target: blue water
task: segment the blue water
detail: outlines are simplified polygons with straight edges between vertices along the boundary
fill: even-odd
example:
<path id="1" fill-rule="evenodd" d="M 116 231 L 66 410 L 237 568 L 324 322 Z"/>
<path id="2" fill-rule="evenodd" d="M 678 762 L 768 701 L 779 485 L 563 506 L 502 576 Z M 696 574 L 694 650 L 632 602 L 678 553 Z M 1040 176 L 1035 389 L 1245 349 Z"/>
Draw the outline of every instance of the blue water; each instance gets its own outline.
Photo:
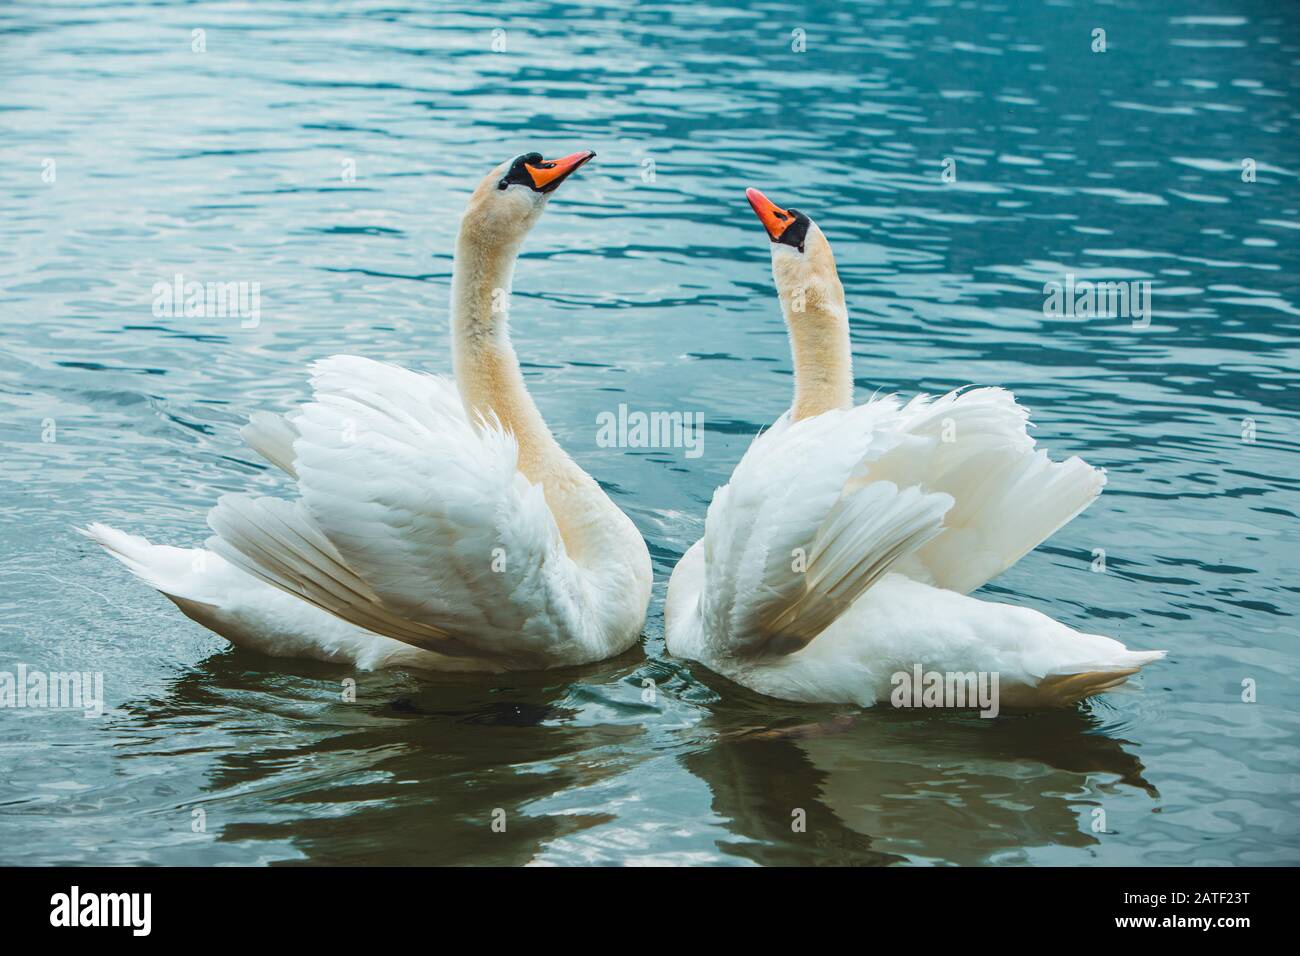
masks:
<path id="1" fill-rule="evenodd" d="M 108 713 L 97 719 L 44 709 L 0 710 L 0 863 L 551 862 L 1226 864 L 1299 862 L 1296 512 L 1300 201 L 1300 17 L 1285 4 L 1257 2 L 1067 3 L 517 3 L 12 4 L 0 8 L 0 668 L 103 671 Z M 287 494 L 288 484 L 239 443 L 247 413 L 301 402 L 310 360 L 343 351 L 449 372 L 447 302 L 453 231 L 469 189 L 492 165 L 528 149 L 556 155 L 582 148 L 600 155 L 560 191 L 527 244 L 516 278 L 514 334 L 533 394 L 560 441 L 634 519 L 651 545 L 657 585 L 641 648 L 581 670 L 493 678 L 367 673 L 231 650 L 70 530 L 96 518 L 178 545 L 203 539 L 205 509 L 224 491 Z M 792 372 L 763 235 L 743 197 L 750 184 L 814 217 L 833 242 L 850 306 L 859 400 L 876 390 L 939 391 L 971 382 L 1009 386 L 1032 411 L 1041 444 L 1107 468 L 1110 483 L 1098 503 L 981 593 L 1038 608 L 1078 627 L 1171 653 L 1125 691 L 1067 712 L 998 718 L 794 706 L 763 698 L 665 654 L 661 607 L 666 578 L 754 433 L 789 405 Z M 1068 275 L 1150 282 L 1154 314 L 1145 330 L 1125 318 L 1045 317 L 1043 285 Z M 619 406 L 705 414 L 705 454 L 598 446 L 596 416 Z M 188 280 L 260 283 L 260 319 L 155 317 L 152 288 L 180 273 Z M 357 703 L 340 701 L 341 680 L 356 676 Z"/>

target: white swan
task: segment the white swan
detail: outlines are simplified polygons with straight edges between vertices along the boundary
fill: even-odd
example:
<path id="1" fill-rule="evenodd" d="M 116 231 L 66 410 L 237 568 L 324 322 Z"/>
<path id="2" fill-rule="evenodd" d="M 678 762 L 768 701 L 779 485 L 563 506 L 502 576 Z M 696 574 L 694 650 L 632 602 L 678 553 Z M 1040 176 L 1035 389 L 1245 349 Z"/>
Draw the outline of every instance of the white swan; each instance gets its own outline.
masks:
<path id="1" fill-rule="evenodd" d="M 1026 433 L 1027 413 L 1005 389 L 983 388 L 902 403 L 889 396 L 854 407 L 848 316 L 830 245 L 818 227 L 798 210 L 782 210 L 753 188 L 746 193 L 770 237 L 773 271 L 792 344 L 795 378 L 794 406 L 754 442 L 708 508 L 704 536 L 688 550 L 672 573 L 665 609 L 667 649 L 675 655 L 695 660 L 758 692 L 787 700 L 871 705 L 891 699 L 896 675 L 933 672 L 998 674 L 1000 703 L 1009 706 L 1061 706 L 1108 689 L 1165 652 L 1130 651 L 1112 638 L 1078 632 L 1031 609 L 977 600 L 966 595 L 1006 569 L 1086 507 L 1100 492 L 1105 475 L 1077 458 L 1054 464 Z"/>
<path id="2" fill-rule="evenodd" d="M 556 443 L 528 393 L 509 337 L 506 308 L 517 251 L 555 188 L 595 154 L 583 151 L 552 162 L 530 153 L 498 167 L 476 188 L 462 220 L 455 255 L 451 305 L 455 382 L 358 357 L 338 355 L 314 364 L 312 401 L 286 417 L 257 413 L 241 433 L 254 449 L 296 479 L 301 497 L 295 501 L 226 494 L 210 512 L 207 549 L 164 548 L 98 523 L 84 531 L 190 617 L 233 642 L 279 656 L 305 656 L 371 668 L 392 665 L 495 671 L 585 663 L 620 653 L 638 640 L 648 603 L 652 576 L 647 546 L 635 526 Z"/>

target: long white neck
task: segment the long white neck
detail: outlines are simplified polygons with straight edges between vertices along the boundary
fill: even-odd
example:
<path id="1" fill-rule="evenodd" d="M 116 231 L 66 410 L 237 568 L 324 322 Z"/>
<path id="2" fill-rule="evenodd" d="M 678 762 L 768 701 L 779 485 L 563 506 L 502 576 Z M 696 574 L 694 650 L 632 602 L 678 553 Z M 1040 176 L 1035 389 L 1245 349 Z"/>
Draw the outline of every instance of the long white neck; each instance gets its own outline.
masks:
<path id="1" fill-rule="evenodd" d="M 846 308 L 841 283 L 836 277 L 821 290 L 821 295 L 801 297 L 785 288 L 779 292 L 790 337 L 794 366 L 795 391 L 792 415 L 794 420 L 808 418 L 830 410 L 850 408 L 853 403 L 852 357 Z"/>
<path id="2" fill-rule="evenodd" d="M 508 314 L 513 273 L 519 245 L 492 245 L 481 240 L 467 219 L 459 234 L 453 269 L 451 310 L 452 326 L 453 367 L 460 394 L 471 420 L 494 413 L 505 427 L 515 434 L 520 450 L 520 470 L 534 483 L 544 480 L 550 468 L 574 465 L 558 446 L 527 391 L 509 335 Z"/>
<path id="3" fill-rule="evenodd" d="M 635 529 L 592 479 L 559 447 L 528 392 L 509 334 L 508 315 L 512 277 L 522 235 L 510 242 L 486 241 L 469 213 L 462 223 L 453 269 L 451 310 L 454 373 L 465 408 L 473 422 L 481 414 L 491 420 L 493 413 L 515 437 L 519 447 L 519 470 L 530 482 L 541 485 L 571 557 L 581 563 L 601 560 Z"/>

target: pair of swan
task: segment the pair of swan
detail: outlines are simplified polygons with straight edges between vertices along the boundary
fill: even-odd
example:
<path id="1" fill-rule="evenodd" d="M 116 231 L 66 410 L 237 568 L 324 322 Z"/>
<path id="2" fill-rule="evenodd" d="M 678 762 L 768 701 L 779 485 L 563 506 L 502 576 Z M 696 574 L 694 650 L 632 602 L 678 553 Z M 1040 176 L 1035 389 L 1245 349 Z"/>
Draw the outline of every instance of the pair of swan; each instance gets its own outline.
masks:
<path id="1" fill-rule="evenodd" d="M 370 669 L 389 666 L 489 672 L 580 664 L 619 654 L 638 641 L 653 578 L 646 544 L 632 522 L 557 444 L 528 393 L 509 335 L 507 302 L 518 250 L 557 187 L 595 155 L 586 150 L 551 162 L 527 153 L 494 169 L 471 195 L 457 238 L 451 300 L 454 381 L 354 356 L 333 356 L 312 366 L 313 400 L 284 416 L 258 412 L 240 433 L 251 447 L 298 482 L 297 501 L 225 494 L 208 515 L 212 535 L 201 550 L 164 547 L 96 522 L 83 531 L 197 622 L 237 644 L 277 656 L 308 657 Z M 1093 501 L 1105 478 L 1078 458 L 1054 464 L 1026 434 L 1027 414 L 1004 389 L 983 388 L 902 403 L 889 396 L 854 407 L 847 310 L 828 241 L 813 221 L 750 190 L 748 198 L 770 237 L 773 269 L 794 352 L 795 398 L 792 408 L 754 442 L 708 509 L 704 537 L 687 551 L 671 576 L 665 610 L 668 649 L 766 695 L 797 701 L 872 704 L 889 699 L 892 675 L 915 668 L 998 673 L 1005 705 L 1061 706 L 1112 687 L 1164 652 L 1133 652 L 1111 638 L 1077 632 L 1030 609 L 975 600 L 966 594 L 1004 570 Z"/>

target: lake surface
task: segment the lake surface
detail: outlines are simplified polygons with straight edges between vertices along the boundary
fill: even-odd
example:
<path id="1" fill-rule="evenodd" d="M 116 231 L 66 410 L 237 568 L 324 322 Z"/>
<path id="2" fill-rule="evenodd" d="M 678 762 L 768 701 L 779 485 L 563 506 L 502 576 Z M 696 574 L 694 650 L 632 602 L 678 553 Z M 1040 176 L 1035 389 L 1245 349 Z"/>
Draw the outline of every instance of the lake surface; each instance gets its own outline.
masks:
<path id="1" fill-rule="evenodd" d="M 0 668 L 103 672 L 107 713 L 0 709 L 0 864 L 267 864 L 271 863 L 1210 864 L 1300 862 L 1300 681 L 1297 669 L 1297 481 L 1300 294 L 1300 17 L 1278 3 L 584 3 L 518 2 L 491 13 L 483 3 L 9 4 L 0 11 Z M 254 409 L 285 410 L 306 397 L 306 364 L 341 351 L 449 373 L 447 300 L 454 231 L 469 190 L 492 165 L 523 151 L 565 154 L 586 147 L 600 155 L 560 190 L 527 244 L 515 278 L 514 336 L 533 394 L 563 446 L 610 490 L 649 540 L 657 582 L 642 645 L 618 659 L 575 670 L 485 678 L 351 670 L 232 650 L 71 530 L 97 519 L 176 545 L 202 541 L 205 511 L 224 491 L 289 494 L 289 483 L 241 445 L 236 429 Z M 1032 411 L 1042 445 L 1108 469 L 1109 487 L 1094 506 L 982 592 L 1170 656 L 1120 692 L 1067 712 L 999 717 L 799 706 L 766 699 L 665 654 L 661 600 L 672 565 L 701 532 L 706 505 L 758 431 L 789 406 L 792 369 L 763 234 L 742 193 L 750 184 L 814 217 L 834 244 L 851 311 L 858 393 L 942 391 L 971 382 L 1009 386 Z M 600 447 L 596 417 L 619 407 L 705 414 L 705 451 Z M 1068 277 L 1150 283 L 1151 320 L 1044 314 L 1044 284 Z M 259 283 L 261 319 L 155 317 L 153 286 L 184 280 Z M 357 679 L 357 702 L 340 699 L 344 679 Z"/>

